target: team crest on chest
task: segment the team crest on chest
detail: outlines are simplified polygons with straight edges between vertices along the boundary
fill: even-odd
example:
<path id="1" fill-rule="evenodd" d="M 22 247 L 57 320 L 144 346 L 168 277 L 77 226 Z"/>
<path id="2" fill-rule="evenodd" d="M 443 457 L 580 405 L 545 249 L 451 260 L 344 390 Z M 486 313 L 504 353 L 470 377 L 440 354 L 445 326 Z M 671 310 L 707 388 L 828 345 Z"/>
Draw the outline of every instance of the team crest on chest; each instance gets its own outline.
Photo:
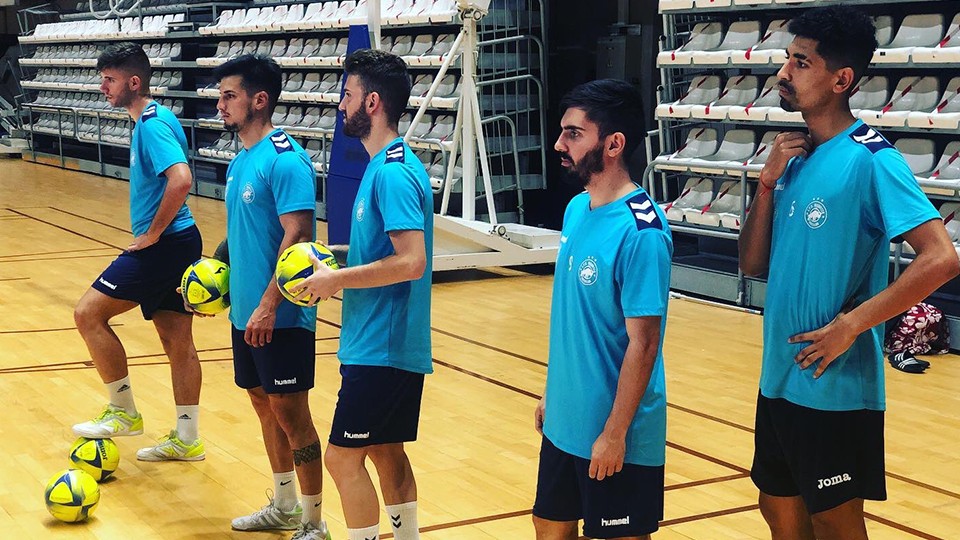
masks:
<path id="1" fill-rule="evenodd" d="M 827 219 L 828 215 L 827 209 L 822 199 L 818 198 L 814 198 L 807 206 L 804 212 L 804 218 L 807 225 L 812 229 L 818 229 L 824 224 Z"/>
<path id="2" fill-rule="evenodd" d="M 357 204 L 356 213 L 356 219 L 358 222 L 362 222 L 364 217 L 365 211 L 365 198 L 361 198 Z"/>
<path id="3" fill-rule="evenodd" d="M 248 204 L 252 203 L 255 199 L 255 191 L 253 186 L 251 183 L 247 183 L 244 187 L 241 194 L 241 198 L 244 202 Z"/>
<path id="4" fill-rule="evenodd" d="M 578 276 L 579 280 L 583 285 L 588 286 L 592 285 L 598 280 L 598 266 L 595 258 L 591 256 L 585 259 L 580 265 L 578 271 Z"/>

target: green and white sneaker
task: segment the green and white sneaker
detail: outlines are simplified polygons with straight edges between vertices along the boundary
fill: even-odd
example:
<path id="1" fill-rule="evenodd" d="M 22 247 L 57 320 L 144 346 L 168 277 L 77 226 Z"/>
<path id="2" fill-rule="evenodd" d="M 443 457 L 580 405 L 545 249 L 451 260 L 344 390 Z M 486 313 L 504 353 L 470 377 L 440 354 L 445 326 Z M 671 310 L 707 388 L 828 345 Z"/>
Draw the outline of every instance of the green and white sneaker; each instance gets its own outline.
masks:
<path id="1" fill-rule="evenodd" d="M 233 519 L 231 525 L 234 530 L 243 531 L 284 530 L 295 530 L 301 525 L 302 509 L 299 501 L 291 512 L 284 512 L 275 505 L 272 491 L 268 489 L 267 494 L 269 503 L 254 513 Z"/>
<path id="2" fill-rule="evenodd" d="M 122 408 L 108 404 L 99 416 L 90 421 L 74 425 L 71 430 L 78 436 L 94 439 L 112 438 L 118 436 L 130 436 L 143 434 L 143 417 L 138 413 L 134 416 L 129 414 Z"/>
<path id="3" fill-rule="evenodd" d="M 142 448 L 137 453 L 137 459 L 141 461 L 199 461 L 205 459 L 205 453 L 203 444 L 201 439 L 197 438 L 193 443 L 188 444 L 180 439 L 176 430 L 172 430 L 169 434 L 161 439 L 159 443 L 155 446 Z"/>
<path id="4" fill-rule="evenodd" d="M 296 532 L 291 538 L 291 540 L 331 540 L 331 536 L 326 526 L 325 522 L 321 522 L 320 529 L 308 523 L 301 523 L 298 527 Z"/>

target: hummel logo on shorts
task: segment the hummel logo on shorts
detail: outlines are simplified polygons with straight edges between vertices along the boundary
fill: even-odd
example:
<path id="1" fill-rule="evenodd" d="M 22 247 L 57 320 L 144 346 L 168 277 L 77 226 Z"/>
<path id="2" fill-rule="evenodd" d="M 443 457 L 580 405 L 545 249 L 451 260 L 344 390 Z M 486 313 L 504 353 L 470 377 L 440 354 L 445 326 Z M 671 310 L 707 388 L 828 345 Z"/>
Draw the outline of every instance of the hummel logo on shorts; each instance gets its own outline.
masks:
<path id="1" fill-rule="evenodd" d="M 621 518 L 613 519 L 608 520 L 601 518 L 601 526 L 604 527 L 616 526 L 629 525 L 630 521 L 629 516 Z"/>

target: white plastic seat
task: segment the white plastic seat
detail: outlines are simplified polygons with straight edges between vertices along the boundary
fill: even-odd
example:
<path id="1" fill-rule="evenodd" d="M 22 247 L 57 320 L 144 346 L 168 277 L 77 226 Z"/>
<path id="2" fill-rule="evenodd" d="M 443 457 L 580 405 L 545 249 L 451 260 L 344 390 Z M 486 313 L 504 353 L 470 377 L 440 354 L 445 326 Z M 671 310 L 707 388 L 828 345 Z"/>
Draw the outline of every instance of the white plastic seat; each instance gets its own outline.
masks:
<path id="1" fill-rule="evenodd" d="M 429 13 L 429 19 L 432 24 L 447 24 L 452 23 L 458 14 L 457 4 L 456 0 L 434 0 L 433 6 Z"/>
<path id="2" fill-rule="evenodd" d="M 712 227 L 725 227 L 733 229 L 739 229 L 741 217 L 741 206 L 743 201 L 741 181 L 737 180 L 724 182 L 721 186 L 716 197 L 699 211 L 695 209 L 685 209 L 684 214 L 685 219 L 689 222 Z M 749 195 L 746 202 L 749 207 Z"/>
<path id="3" fill-rule="evenodd" d="M 915 176 L 928 175 L 933 172 L 936 159 L 934 154 L 935 148 L 935 142 L 929 139 L 911 138 L 901 138 L 896 141 L 894 145 L 900 152 Z"/>
<path id="4" fill-rule="evenodd" d="M 385 0 L 381 5 L 381 20 L 383 25 L 391 25 L 402 24 L 401 19 L 404 13 L 409 12 L 412 8 L 413 4 L 412 0 Z"/>
<path id="5" fill-rule="evenodd" d="M 792 41 L 793 37 L 788 30 L 789 21 L 784 19 L 772 21 L 763 35 L 758 41 L 744 51 L 730 51 L 730 62 L 734 64 L 764 65 L 771 64 L 780 64 L 785 62 L 787 57 L 785 49 Z"/>
<path id="6" fill-rule="evenodd" d="M 731 107 L 745 107 L 757 97 L 759 90 L 759 84 L 756 76 L 748 75 L 730 78 L 725 87 L 716 100 L 708 104 L 702 105 L 693 105 L 690 109 L 690 117 L 695 118 L 701 118 L 715 120 L 725 120 Z"/>
<path id="7" fill-rule="evenodd" d="M 433 39 L 432 35 L 422 34 L 416 36 L 413 40 L 408 54 L 402 56 L 402 57 L 408 65 L 420 65 L 421 61 L 421 57 L 427 54 L 433 46 Z"/>
<path id="8" fill-rule="evenodd" d="M 273 26 L 272 31 L 281 31 L 294 30 L 296 27 L 302 20 L 305 14 L 305 4 L 294 4 L 289 6 L 286 13 L 282 19 L 276 22 Z M 316 4 L 308 4 L 312 6 Z"/>
<path id="9" fill-rule="evenodd" d="M 396 55 L 402 57 L 410 54 L 411 49 L 413 45 L 413 37 L 409 35 L 396 36 L 394 40 L 391 52 Z"/>
<path id="10" fill-rule="evenodd" d="M 252 7 L 247 9 L 245 17 L 243 19 L 238 25 L 229 27 L 229 31 L 235 33 L 243 33 L 254 32 L 258 30 L 259 21 L 262 12 L 272 13 L 272 8 L 266 7 L 262 8 L 256 7 Z"/>
<path id="11" fill-rule="evenodd" d="M 904 77 L 899 81 L 893 93 L 886 102 L 879 106 L 875 105 L 871 107 L 859 107 L 854 114 L 866 122 L 871 123 L 879 120 L 886 110 L 891 109 L 897 105 L 899 101 L 910 98 L 914 90 L 915 85 L 921 80 L 921 77 L 913 76 Z M 904 114 L 904 123 L 906 118 Z"/>
<path id="12" fill-rule="evenodd" d="M 910 77 L 902 79 L 890 101 L 879 110 L 864 109 L 859 112 L 859 117 L 869 124 L 875 126 L 904 127 L 911 112 L 929 110 L 937 105 L 937 100 L 939 96 L 938 88 L 939 84 L 936 77 Z"/>
<path id="13" fill-rule="evenodd" d="M 312 29 L 313 21 L 324 7 L 328 9 L 337 2 L 315 2 L 306 5 L 300 18 L 292 21 L 288 13 L 288 20 L 282 24 L 282 29 L 286 31 L 292 31 Z"/>
<path id="14" fill-rule="evenodd" d="M 728 166 L 740 166 L 754 154 L 757 148 L 756 135 L 752 130 L 742 129 L 734 129 L 725 134 L 715 153 L 690 159 L 687 164 L 690 171 L 697 173 L 711 174 L 724 173 Z"/>
<path id="15" fill-rule="evenodd" d="M 440 66 L 443 62 L 446 56 L 451 50 L 456 36 L 449 34 L 437 35 L 437 37 L 430 49 L 426 54 L 420 56 L 418 65 Z"/>
<path id="16" fill-rule="evenodd" d="M 916 111 L 909 114 L 907 120 L 907 126 L 914 128 L 941 129 L 956 130 L 960 129 L 960 77 L 955 77 L 949 81 L 941 97 L 937 101 L 935 106 L 928 111 Z"/>
<path id="17" fill-rule="evenodd" d="M 409 10 L 398 18 L 398 24 L 407 24 L 424 25 L 430 23 L 430 14 L 435 0 L 414 0 Z"/>
<path id="18" fill-rule="evenodd" d="M 934 168 L 930 171 L 925 171 L 915 176 L 920 183 L 924 192 L 929 194 L 955 196 L 960 193 L 960 141 L 953 141 L 948 144 Z"/>
<path id="19" fill-rule="evenodd" d="M 917 47 L 933 47 L 937 45 L 944 35 L 944 18 L 942 14 L 922 14 L 920 15 L 909 15 L 905 17 L 892 41 L 885 47 L 877 49 L 874 53 L 872 61 L 877 64 L 894 63 L 905 63 L 909 61 L 912 51 Z"/>
<path id="20" fill-rule="evenodd" d="M 304 45 L 297 62 L 300 65 L 311 65 L 311 61 L 316 58 L 321 47 L 321 40 L 316 38 L 312 38 L 304 40 Z"/>
<path id="21" fill-rule="evenodd" d="M 319 107 L 308 107 L 304 109 L 304 113 L 299 127 L 306 129 L 313 129 L 319 121 L 321 113 Z"/>
<path id="22" fill-rule="evenodd" d="M 694 7 L 699 9 L 706 8 L 706 9 L 713 8 L 729 8 L 732 4 L 732 0 L 694 0 Z"/>
<path id="23" fill-rule="evenodd" d="M 693 8 L 693 0 L 659 0 L 659 11 L 660 13 L 677 10 L 685 10 Z"/>
<path id="24" fill-rule="evenodd" d="M 779 80 L 776 75 L 771 75 L 766 80 L 757 97 L 752 101 L 744 106 L 731 106 L 727 111 L 727 115 L 729 119 L 738 121 L 749 122 L 755 121 L 760 122 L 767 120 L 767 114 L 771 108 L 779 107 L 780 103 L 779 88 L 778 84 Z"/>
<path id="25" fill-rule="evenodd" d="M 693 55 L 700 51 L 710 50 L 718 46 L 721 42 L 723 35 L 723 25 L 717 21 L 710 23 L 699 23 L 695 25 L 691 32 L 689 39 L 682 45 L 675 50 L 660 52 L 657 57 L 657 66 L 690 64 Z"/>
<path id="26" fill-rule="evenodd" d="M 657 118 L 689 118 L 691 109 L 695 105 L 706 105 L 716 100 L 720 95 L 721 89 L 720 77 L 715 75 L 695 77 L 691 82 L 686 92 L 674 102 L 661 104 L 656 107 L 655 114 Z"/>
<path id="27" fill-rule="evenodd" d="M 686 141 L 673 154 L 663 154 L 654 159 L 654 163 L 659 170 L 672 170 L 683 171 L 687 170 L 689 161 L 694 158 L 714 154 L 718 146 L 718 137 L 716 129 L 710 128 L 693 128 L 688 134 Z"/>
<path id="28" fill-rule="evenodd" d="M 259 29 L 265 32 L 277 32 L 282 30 L 281 24 L 283 23 L 287 15 L 289 7 L 286 5 L 273 6 L 272 15 L 271 13 L 268 18 L 263 16 L 263 11 L 261 11 L 261 21 L 258 26 Z"/>
<path id="29" fill-rule="evenodd" d="M 857 116 L 862 109 L 879 109 L 889 101 L 889 83 L 886 77 L 882 76 L 864 76 L 851 93 L 849 101 L 850 108 L 853 115 Z"/>
<path id="30" fill-rule="evenodd" d="M 934 46 L 921 46 L 914 48 L 911 52 L 911 61 L 916 64 L 923 63 L 960 63 L 960 12 L 953 19 L 943 38 Z"/>
<path id="31" fill-rule="evenodd" d="M 691 62 L 695 65 L 725 65 L 729 63 L 732 56 L 746 50 L 759 41 L 761 36 L 759 21 L 738 21 L 732 23 L 718 46 L 708 50 L 692 53 Z"/>
<path id="32" fill-rule="evenodd" d="M 680 222 L 684 222 L 685 212 L 686 209 L 702 209 L 705 205 L 709 204 L 713 197 L 713 186 L 711 180 L 704 178 L 689 178 L 685 184 L 678 198 L 671 202 L 661 205 L 661 207 L 669 221 Z"/>
<path id="33" fill-rule="evenodd" d="M 878 48 L 888 47 L 894 36 L 894 22 L 892 17 L 887 15 L 874 17 L 875 35 L 878 44 Z"/>
<path id="34" fill-rule="evenodd" d="M 335 127 L 337 119 L 337 109 L 333 107 L 329 107 L 324 109 L 315 127 L 317 129 L 327 132 L 332 132 Z"/>
<path id="35" fill-rule="evenodd" d="M 283 105 L 278 105 L 275 109 L 273 114 L 271 118 L 272 123 L 276 126 L 282 125 L 286 118 L 288 114 L 288 110 L 287 106 Z"/>
<path id="36" fill-rule="evenodd" d="M 279 57 L 283 57 L 286 56 L 287 42 L 284 40 L 279 39 L 274 41 L 269 52 L 269 56 L 275 59 Z"/>
<path id="37" fill-rule="evenodd" d="M 269 40 L 263 40 L 259 42 L 256 50 L 256 54 L 267 56 L 269 56 L 270 52 L 273 47 L 273 42 Z"/>
<path id="38" fill-rule="evenodd" d="M 345 0 L 340 3 L 335 12 L 334 12 L 325 20 L 321 21 L 321 28 L 343 28 L 349 25 L 347 21 L 357 7 L 357 2 L 354 0 Z"/>
<path id="39" fill-rule="evenodd" d="M 357 0 L 356 5 L 353 10 L 351 10 L 349 14 L 341 19 L 341 24 L 345 26 L 360 25 L 364 25 L 368 23 L 367 4 L 366 0 Z"/>

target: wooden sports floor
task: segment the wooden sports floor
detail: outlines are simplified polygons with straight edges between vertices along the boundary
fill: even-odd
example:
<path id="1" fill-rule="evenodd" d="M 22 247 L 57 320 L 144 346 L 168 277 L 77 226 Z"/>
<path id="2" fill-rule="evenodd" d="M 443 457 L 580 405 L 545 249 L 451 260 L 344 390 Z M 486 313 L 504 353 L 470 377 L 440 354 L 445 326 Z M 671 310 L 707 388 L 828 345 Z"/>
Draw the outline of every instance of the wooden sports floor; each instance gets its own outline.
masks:
<path id="1" fill-rule="evenodd" d="M 153 327 L 135 310 L 113 321 L 129 355 L 135 395 L 146 422 L 144 436 L 117 439 L 123 458 L 114 479 L 103 484 L 100 507 L 88 524 L 68 525 L 55 522 L 44 509 L 43 488 L 49 476 L 68 465 L 67 452 L 74 439 L 69 426 L 95 415 L 105 402 L 104 390 L 71 317 L 75 302 L 103 268 L 129 242 L 126 182 L 7 159 L 0 161 L 0 408 L 0 539 L 275 539 L 290 534 L 232 533 L 229 519 L 261 507 L 272 484 L 256 418 L 244 392 L 233 385 L 228 322 L 225 316 L 196 321 L 195 332 L 204 375 L 200 421 L 208 458 L 198 463 L 140 463 L 134 452 L 172 429 L 174 413 L 168 367 Z M 530 511 L 535 490 L 539 437 L 533 429 L 533 411 L 545 382 L 551 277 L 506 269 L 436 276 L 433 292 L 433 351 L 436 370 L 425 386 L 419 441 L 408 447 L 419 484 L 420 523 L 425 540 L 533 539 Z M 656 539 L 708 539 L 770 538 L 756 504 L 757 493 L 748 476 L 752 453 L 752 424 L 759 372 L 761 317 L 683 300 L 670 304 L 665 349 L 669 404 L 665 518 Z M 867 504 L 871 539 L 960 539 L 960 357 L 933 357 L 933 367 L 922 375 L 908 375 L 887 367 L 887 502 Z M 310 395 L 314 418 L 325 442 L 339 384 L 336 357 L 340 303 L 332 299 L 319 308 L 317 385 Z M 225 233 L 223 202 L 195 197 L 189 200 L 209 255 Z M 337 489 L 327 476 L 323 510 L 336 540 L 346 536 Z M 388 519 L 381 518 L 381 531 L 389 533 Z"/>

